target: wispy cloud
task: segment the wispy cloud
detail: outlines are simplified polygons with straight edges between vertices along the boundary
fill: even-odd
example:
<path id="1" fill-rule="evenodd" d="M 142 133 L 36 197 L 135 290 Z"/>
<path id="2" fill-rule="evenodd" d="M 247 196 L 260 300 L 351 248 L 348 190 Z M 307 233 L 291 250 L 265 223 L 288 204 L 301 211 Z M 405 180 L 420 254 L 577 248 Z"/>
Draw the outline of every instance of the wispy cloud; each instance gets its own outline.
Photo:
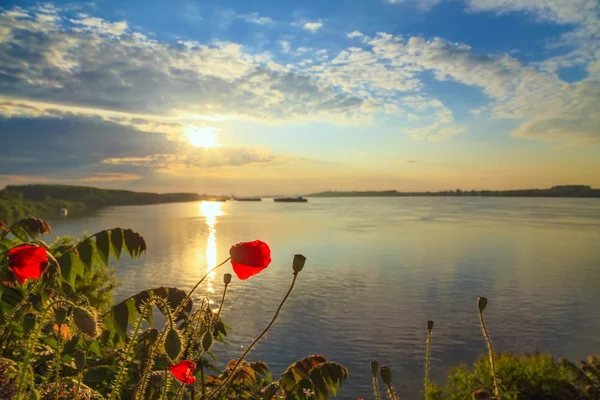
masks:
<path id="1" fill-rule="evenodd" d="M 324 26 L 323 22 L 319 20 L 320 21 L 309 21 L 302 24 L 303 29 L 308 30 L 314 33 L 315 32 L 322 28 Z"/>

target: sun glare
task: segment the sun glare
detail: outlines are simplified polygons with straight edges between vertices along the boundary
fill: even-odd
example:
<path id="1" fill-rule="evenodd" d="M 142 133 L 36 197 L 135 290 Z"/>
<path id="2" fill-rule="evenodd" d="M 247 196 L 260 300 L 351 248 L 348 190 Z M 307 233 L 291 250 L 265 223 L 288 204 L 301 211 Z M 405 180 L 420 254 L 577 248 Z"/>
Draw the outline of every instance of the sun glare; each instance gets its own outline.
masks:
<path id="1" fill-rule="evenodd" d="M 191 145 L 197 147 L 214 147 L 218 146 L 217 137 L 218 129 L 211 127 L 200 127 L 193 125 L 186 126 L 184 131 L 187 142 Z"/>

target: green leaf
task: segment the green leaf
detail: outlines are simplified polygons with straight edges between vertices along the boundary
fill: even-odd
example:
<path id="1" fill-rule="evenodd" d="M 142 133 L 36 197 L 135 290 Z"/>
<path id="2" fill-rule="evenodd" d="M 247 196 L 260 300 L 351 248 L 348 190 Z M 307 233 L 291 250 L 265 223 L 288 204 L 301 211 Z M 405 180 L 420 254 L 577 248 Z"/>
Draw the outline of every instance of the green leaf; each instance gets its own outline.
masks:
<path id="1" fill-rule="evenodd" d="M 110 231 L 106 230 L 99 232 L 96 236 L 96 246 L 100 260 L 106 265 L 108 266 L 109 262 L 109 257 L 111 249 L 111 244 Z"/>
<path id="2" fill-rule="evenodd" d="M 130 229 L 126 229 L 123 233 L 124 233 L 124 240 L 127 252 L 129 253 L 132 258 L 138 257 L 142 252 L 146 250 L 146 245 L 145 241 L 142 236 Z"/>
<path id="3" fill-rule="evenodd" d="M 102 355 L 102 351 L 100 345 L 98 341 L 95 340 L 90 343 L 88 348 L 87 351 L 91 353 L 94 353 L 96 356 L 101 357 Z"/>
<path id="4" fill-rule="evenodd" d="M 138 293 L 112 307 L 103 317 L 106 329 L 118 334 L 121 338 L 125 339 L 127 332 L 127 326 L 128 322 L 134 323 L 141 309 L 142 304 L 152 296 L 159 297 L 165 300 L 173 310 L 186 298 L 186 293 L 176 288 L 160 287 L 154 289 L 146 290 Z M 189 312 L 193 306 L 190 300 L 182 312 Z M 151 311 L 144 317 L 148 322 L 152 323 Z"/>
<path id="5" fill-rule="evenodd" d="M 93 368 L 87 369 L 84 375 L 83 381 L 87 384 L 92 383 L 96 383 L 109 382 L 114 378 L 115 374 L 115 370 L 113 366 L 101 366 Z"/>
<path id="6" fill-rule="evenodd" d="M 63 280 L 67 282 L 72 288 L 75 288 L 75 283 L 77 276 L 82 276 L 84 272 L 84 268 L 83 264 L 80 259 L 76 249 L 74 249 L 64 254 L 58 259 L 58 261 L 61 267 L 61 272 Z"/>
<path id="7" fill-rule="evenodd" d="M 204 335 L 202 339 L 202 347 L 204 351 L 209 351 L 210 347 L 211 348 L 213 340 L 212 339 L 212 335 L 208 330 Z"/>
<path id="8" fill-rule="evenodd" d="M 86 271 L 91 269 L 93 262 L 94 254 L 94 250 L 93 245 L 91 239 L 87 239 L 78 243 L 77 247 L 77 251 Z"/>
<path id="9" fill-rule="evenodd" d="M 119 260 L 122 251 L 123 243 L 123 233 L 122 229 L 118 228 L 114 228 L 116 229 L 111 230 L 110 237 L 112 245 L 111 250 L 112 253 L 116 260 Z"/>

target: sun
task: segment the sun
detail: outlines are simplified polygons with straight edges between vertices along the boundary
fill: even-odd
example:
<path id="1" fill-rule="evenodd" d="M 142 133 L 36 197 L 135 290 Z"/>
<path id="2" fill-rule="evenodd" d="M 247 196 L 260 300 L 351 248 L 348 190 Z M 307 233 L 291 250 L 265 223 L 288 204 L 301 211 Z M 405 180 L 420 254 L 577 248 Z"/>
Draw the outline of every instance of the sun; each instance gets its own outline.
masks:
<path id="1" fill-rule="evenodd" d="M 218 147 L 217 134 L 219 129 L 212 127 L 200 127 L 193 125 L 189 125 L 184 128 L 185 137 L 188 143 L 193 146 L 198 147 Z"/>

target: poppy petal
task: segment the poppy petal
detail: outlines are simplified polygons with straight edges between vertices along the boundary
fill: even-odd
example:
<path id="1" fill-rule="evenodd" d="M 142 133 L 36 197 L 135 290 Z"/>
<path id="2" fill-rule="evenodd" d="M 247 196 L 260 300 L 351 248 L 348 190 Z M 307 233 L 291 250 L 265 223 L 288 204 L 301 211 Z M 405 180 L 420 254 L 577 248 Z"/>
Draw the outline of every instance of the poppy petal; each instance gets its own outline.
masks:
<path id="1" fill-rule="evenodd" d="M 48 258 L 45 249 L 39 246 L 25 245 L 12 248 L 9 251 L 8 257 L 10 269 L 14 272 L 16 278 L 23 284 L 25 283 L 27 279 L 38 279 L 43 273 L 48 263 Z"/>
<path id="2" fill-rule="evenodd" d="M 192 384 L 196 382 L 196 378 L 192 376 L 197 365 L 192 361 L 188 360 L 184 360 L 177 364 L 169 367 L 168 368 L 172 375 L 178 380 L 186 384 Z"/>
<path id="3" fill-rule="evenodd" d="M 271 263 L 271 254 L 269 246 L 265 243 L 259 240 L 251 242 L 245 242 L 239 243 L 231 247 L 230 252 L 232 267 L 239 279 L 244 280 L 252 276 L 257 274 L 266 268 Z"/>

